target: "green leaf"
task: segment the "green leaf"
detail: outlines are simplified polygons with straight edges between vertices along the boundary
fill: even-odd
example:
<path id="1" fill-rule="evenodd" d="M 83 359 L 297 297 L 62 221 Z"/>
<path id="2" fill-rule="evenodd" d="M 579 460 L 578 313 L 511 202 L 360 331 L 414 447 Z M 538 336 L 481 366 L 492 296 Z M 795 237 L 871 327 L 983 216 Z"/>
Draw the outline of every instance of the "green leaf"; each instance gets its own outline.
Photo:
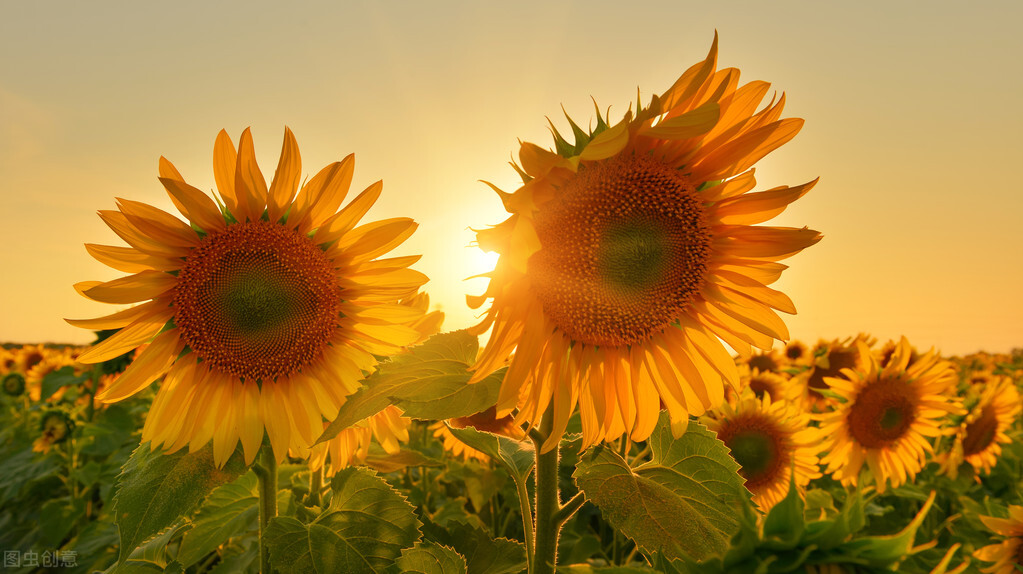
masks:
<path id="1" fill-rule="evenodd" d="M 419 542 L 415 547 L 404 550 L 396 562 L 399 573 L 407 574 L 467 574 L 467 569 L 465 559 L 451 548 L 430 542 Z"/>
<path id="2" fill-rule="evenodd" d="M 526 555 L 524 546 L 518 542 L 504 538 L 493 539 L 482 529 L 461 522 L 451 521 L 445 529 L 429 522 L 424 526 L 424 530 L 431 540 L 451 547 L 465 558 L 468 574 L 517 574 L 526 568 Z"/>
<path id="3" fill-rule="evenodd" d="M 58 390 L 62 387 L 72 385 L 78 385 L 89 379 L 88 374 L 76 376 L 74 373 L 74 367 L 69 365 L 56 370 L 49 373 L 44 376 L 41 384 L 40 400 L 44 401 L 50 397 Z"/>
<path id="4" fill-rule="evenodd" d="M 255 474 L 250 471 L 231 483 L 220 486 L 210 494 L 193 520 L 193 528 L 184 535 L 176 558 L 186 568 L 196 563 L 229 538 L 242 534 L 249 530 L 258 519 L 258 481 Z"/>
<path id="5" fill-rule="evenodd" d="M 403 549 L 413 546 L 420 538 L 419 525 L 413 507 L 384 481 L 370 471 L 349 467 L 338 473 L 331 481 L 333 496 L 328 506 L 321 515 L 308 525 L 289 517 L 277 517 L 272 520 L 263 538 L 269 549 L 272 566 L 283 574 L 313 572 L 381 573 L 390 568 Z"/>
<path id="6" fill-rule="evenodd" d="M 120 535 L 120 549 L 119 562 L 123 562 L 141 543 L 169 526 L 180 517 L 190 512 L 217 486 L 233 481 L 246 469 L 240 452 L 236 452 L 221 470 L 214 463 L 211 445 L 192 453 L 181 451 L 168 455 L 152 451 L 147 443 L 137 448 L 124 466 L 118 480 L 118 491 L 114 498 L 114 512 Z"/>
<path id="7" fill-rule="evenodd" d="M 451 433 L 462 442 L 471 447 L 484 453 L 497 462 L 511 474 L 516 483 L 523 481 L 528 477 L 535 463 L 535 448 L 530 440 L 521 441 L 479 430 L 472 427 L 456 428 L 448 426 Z"/>
<path id="8" fill-rule="evenodd" d="M 773 549 L 790 549 L 795 547 L 799 542 L 805 526 L 803 518 L 804 504 L 795 482 L 795 472 L 791 476 L 789 490 L 785 498 L 778 502 L 768 513 L 763 523 L 763 536 L 769 547 Z"/>
<path id="9" fill-rule="evenodd" d="M 648 552 L 662 551 L 668 559 L 684 556 L 699 560 L 727 550 L 731 536 L 739 530 L 741 517 L 748 507 L 749 495 L 738 472 L 738 466 L 729 455 L 727 447 L 702 425 L 691 421 L 685 434 L 679 439 L 672 438 L 667 413 L 663 413 L 648 442 L 652 451 L 652 460 L 634 469 L 614 451 L 604 446 L 593 447 L 584 453 L 574 475 L 577 485 L 600 510 L 610 523 Z"/>
<path id="10" fill-rule="evenodd" d="M 932 505 L 936 496 L 936 492 L 932 491 L 922 508 L 908 525 L 898 533 L 888 536 L 875 536 L 854 539 L 845 545 L 857 558 L 863 559 L 874 565 L 886 565 L 896 562 L 910 553 L 918 529 Z"/>
<path id="11" fill-rule="evenodd" d="M 316 442 L 324 442 L 334 437 L 342 430 L 379 412 L 391 404 L 399 406 L 407 417 L 428 420 L 439 420 L 470 415 L 485 410 L 496 403 L 503 375 L 503 369 L 474 384 L 467 384 L 472 374 L 469 370 L 474 363 L 478 350 L 478 339 L 464 330 L 434 335 L 424 343 L 379 365 L 376 372 L 367 378 L 363 387 L 348 398 L 334 421 L 327 428 Z"/>
<path id="12" fill-rule="evenodd" d="M 403 469 L 410 466 L 438 467 L 444 465 L 444 462 L 427 456 L 418 451 L 407 449 L 402 449 L 393 454 L 383 453 L 384 454 L 370 453 L 365 460 L 365 465 L 381 473 L 385 474 Z"/>

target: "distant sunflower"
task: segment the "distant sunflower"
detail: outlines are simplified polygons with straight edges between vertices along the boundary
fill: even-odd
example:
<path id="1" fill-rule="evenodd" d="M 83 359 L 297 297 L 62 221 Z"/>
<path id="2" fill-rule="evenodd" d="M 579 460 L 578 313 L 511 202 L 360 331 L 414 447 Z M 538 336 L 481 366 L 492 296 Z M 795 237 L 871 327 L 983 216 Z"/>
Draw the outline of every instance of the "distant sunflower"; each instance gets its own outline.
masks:
<path id="1" fill-rule="evenodd" d="M 829 408 L 831 401 L 820 392 L 828 388 L 826 377 L 843 377 L 842 369 L 861 370 L 866 357 L 861 352 L 859 343 L 864 343 L 863 348 L 869 348 L 874 340 L 867 335 L 861 334 L 854 338 L 828 342 L 822 341 L 817 344 L 810 359 L 811 368 L 801 373 L 796 377 L 791 396 L 792 400 L 803 401 L 805 411 L 822 412 Z"/>
<path id="2" fill-rule="evenodd" d="M 744 379 L 744 384 L 749 387 L 754 394 L 759 398 L 763 398 L 765 395 L 770 397 L 772 401 L 782 401 L 789 393 L 790 383 L 786 377 L 776 372 L 767 371 L 763 372 L 755 368 Z"/>
<path id="3" fill-rule="evenodd" d="M 1015 422 L 1023 408 L 1020 395 L 1016 387 L 1008 377 L 998 377 L 990 385 L 983 388 L 978 402 L 955 432 L 953 443 L 949 451 L 941 455 L 938 459 L 943 471 L 955 479 L 960 464 L 965 461 L 981 474 L 988 474 L 997 463 L 1002 450 L 1000 445 L 1012 442 L 1006 432 Z"/>
<path id="4" fill-rule="evenodd" d="M 160 158 L 160 181 L 187 222 L 144 203 L 121 199 L 117 211 L 100 211 L 100 216 L 130 247 L 87 245 L 88 251 L 101 262 L 132 275 L 104 283 L 86 281 L 75 286 L 87 298 L 113 304 L 144 303 L 99 319 L 68 321 L 86 329 L 121 329 L 80 356 L 81 363 L 99 363 L 152 341 L 132 363 L 97 399 L 113 403 L 135 394 L 161 376 L 165 377 L 145 422 L 143 439 L 172 452 L 188 445 L 191 451 L 213 441 L 215 462 L 223 466 L 240 439 L 248 462 L 257 455 L 266 428 L 275 456 L 282 460 L 289 448 L 306 448 L 321 434 L 323 417 L 334 418 L 343 399 L 376 364 L 375 355 L 387 355 L 416 340 L 419 334 L 406 324 L 422 316 L 422 311 L 398 304 L 399 299 L 413 295 L 427 278 L 408 268 L 418 256 L 375 260 L 411 236 L 417 225 L 409 218 L 388 219 L 355 227 L 381 193 L 382 183 L 373 184 L 338 212 L 354 175 L 353 155 L 327 166 L 300 188 L 301 162 L 295 138 L 287 128 L 279 165 L 269 188 L 256 163 L 251 133 L 244 130 L 237 151 L 227 132 L 220 131 L 214 149 L 214 173 L 222 204 L 186 183 L 171 163 Z"/>
<path id="5" fill-rule="evenodd" d="M 784 352 L 787 362 L 792 365 L 802 365 L 808 360 L 811 355 L 809 350 L 805 344 L 797 340 L 793 340 L 787 344 Z"/>
<path id="6" fill-rule="evenodd" d="M 781 401 L 772 402 L 770 395 L 759 399 L 747 390 L 735 405 L 723 404 L 719 409 L 711 410 L 703 419 L 731 451 L 732 456 L 740 466 L 739 474 L 746 480 L 745 486 L 753 493 L 755 501 L 765 513 L 786 496 L 789 490 L 795 468 L 795 483 L 801 494 L 810 480 L 821 476 L 817 457 L 823 442 L 819 429 L 809 426 L 809 416 L 788 403 Z"/>
<path id="7" fill-rule="evenodd" d="M 941 428 L 944 419 L 950 414 L 963 414 L 957 397 L 952 397 L 957 377 L 951 363 L 943 360 L 932 350 L 908 366 L 913 351 L 907 340 L 902 338 L 888 363 L 882 368 L 863 341 L 856 341 L 860 356 L 866 358 L 864 370 L 842 369 L 843 378 L 828 377 L 824 379 L 831 389 L 842 398 L 834 410 L 819 416 L 822 431 L 828 439 L 827 453 L 820 461 L 828 466 L 827 471 L 844 484 L 854 484 L 865 461 L 868 466 L 880 493 L 889 485 L 896 487 L 912 479 L 922 468 L 927 453 L 934 450 L 928 438 L 946 434 Z"/>
<path id="8" fill-rule="evenodd" d="M 1006 538 L 999 543 L 986 546 L 974 554 L 980 560 L 987 562 L 995 562 L 994 566 L 980 570 L 988 574 L 1017 574 L 1023 567 L 1023 506 L 1009 506 L 1009 519 L 1004 519 L 987 516 L 980 516 L 981 521 L 994 532 Z"/>
<path id="9" fill-rule="evenodd" d="M 525 142 L 519 151 L 523 186 L 511 194 L 497 190 L 511 216 L 501 224 L 477 233 L 480 248 L 501 254 L 485 294 L 468 299 L 473 308 L 493 299 L 476 333 L 494 329 L 472 379 L 477 382 L 510 360 L 497 405 L 500 416 L 521 405 L 515 421 L 535 424 L 550 405 L 553 413 L 553 432 L 542 448 L 548 450 L 557 443 L 578 403 L 582 421 L 583 447 L 627 433 L 634 440 L 644 440 L 653 430 L 661 402 L 668 408 L 675 434 L 683 433 L 689 414 L 700 414 L 723 399 L 723 380 L 737 387 L 736 366 L 720 340 L 747 357 L 754 347 L 769 351 L 776 339 L 788 339 L 787 329 L 775 311 L 796 312 L 790 298 L 769 287 L 787 266 L 777 263 L 820 240 L 816 230 L 755 225 L 769 220 L 811 189 L 817 181 L 755 193 L 754 163 L 795 136 L 804 122 L 796 118 L 780 119 L 785 96 L 756 111 L 770 84 L 755 81 L 738 87 L 738 69 L 716 70 L 717 37 L 706 59 L 687 70 L 670 89 L 613 126 L 600 117 L 592 134 L 571 123 L 576 143 L 572 145 L 554 129 L 556 153 Z"/>

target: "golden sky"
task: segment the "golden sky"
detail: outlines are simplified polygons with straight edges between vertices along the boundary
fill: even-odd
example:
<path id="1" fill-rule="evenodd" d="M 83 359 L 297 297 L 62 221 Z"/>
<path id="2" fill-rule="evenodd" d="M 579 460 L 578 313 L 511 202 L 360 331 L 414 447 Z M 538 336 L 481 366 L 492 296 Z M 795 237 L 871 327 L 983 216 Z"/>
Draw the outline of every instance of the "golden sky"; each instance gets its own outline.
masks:
<path id="1" fill-rule="evenodd" d="M 197 188 L 213 189 L 212 150 L 216 132 L 225 127 L 234 138 L 251 125 L 259 161 L 269 180 L 277 161 L 285 125 L 295 131 L 307 175 L 353 152 L 356 156 L 355 191 L 383 178 L 384 194 L 367 219 L 410 215 L 422 225 L 397 254 L 423 253 L 417 268 L 429 275 L 432 300 L 447 313 L 446 329 L 466 327 L 476 321 L 463 296 L 483 291 L 483 280 L 462 280 L 491 268 L 494 260 L 470 246 L 472 231 L 506 218 L 497 196 L 478 180 L 488 180 L 510 192 L 519 179 L 508 163 L 521 140 L 551 145 L 545 115 L 564 128 L 561 106 L 583 125 L 593 117 L 593 98 L 617 120 L 641 92 L 644 101 L 669 87 L 683 70 L 705 56 L 716 29 L 720 36 L 719 66 L 741 68 L 743 81 L 764 80 L 787 94 L 786 116 L 806 118 L 801 134 L 757 166 L 759 189 L 822 178 L 816 188 L 770 224 L 816 228 L 826 235 L 821 243 L 786 261 L 791 267 L 777 285 L 795 301 L 800 314 L 787 320 L 793 336 L 809 342 L 868 332 L 883 340 L 905 334 L 916 346 L 958 355 L 982 349 L 999 353 L 1023 345 L 1023 72 L 1023 2 L 1001 2 L 679 2 L 489 2 L 435 0 L 428 2 L 5 2 L 0 5 L 0 191 L 4 207 L 0 236 L 0 341 L 91 341 L 91 333 L 68 326 L 62 319 L 98 316 L 112 310 L 76 295 L 71 284 L 123 275 L 90 259 L 82 243 L 122 244 L 95 214 L 121 196 L 173 210 L 157 178 L 157 160 L 166 155 Z"/>

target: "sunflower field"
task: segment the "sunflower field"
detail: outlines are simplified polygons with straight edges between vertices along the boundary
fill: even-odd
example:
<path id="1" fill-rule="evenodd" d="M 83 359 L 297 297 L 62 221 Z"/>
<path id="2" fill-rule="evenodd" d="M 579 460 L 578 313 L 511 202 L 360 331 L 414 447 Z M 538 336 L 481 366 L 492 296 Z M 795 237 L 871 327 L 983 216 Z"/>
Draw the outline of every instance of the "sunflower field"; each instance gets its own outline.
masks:
<path id="1" fill-rule="evenodd" d="M 708 54 L 662 93 L 640 101 L 616 122 L 599 110 L 587 130 L 568 117 L 564 137 L 552 122 L 553 147 L 522 143 L 515 168 L 523 183 L 512 192 L 491 185 L 510 216 L 476 232 L 479 248 L 499 255 L 485 292 L 466 296 L 481 321 L 470 328 L 444 331 L 444 314 L 431 308 L 426 275 L 412 268 L 420 257 L 388 255 L 417 231 L 412 217 L 362 221 L 384 191 L 380 181 L 348 198 L 356 162 L 351 154 L 306 177 L 295 135 L 286 127 L 279 162 L 269 184 L 257 164 L 252 133 L 218 134 L 213 145 L 213 194 L 189 182 L 166 157 L 159 160 L 159 180 L 180 216 L 128 198 L 98 214 L 126 245 L 85 244 L 93 258 L 126 275 L 110 281 L 82 281 L 73 287 L 89 300 L 123 307 L 97 318 L 67 320 L 97 336 L 91 346 L 5 345 L 0 352 L 0 540 L 5 572 L 550 574 L 1023 573 L 1023 351 L 957 357 L 864 333 L 811 343 L 793 340 L 778 313 L 795 314 L 794 302 L 772 286 L 788 266 L 780 263 L 822 240 L 815 229 L 761 226 L 812 189 L 817 181 L 756 191 L 755 163 L 796 136 L 804 121 L 782 117 L 785 94 L 764 103 L 770 84 L 740 81 L 738 68 L 718 68 L 716 37 Z"/>

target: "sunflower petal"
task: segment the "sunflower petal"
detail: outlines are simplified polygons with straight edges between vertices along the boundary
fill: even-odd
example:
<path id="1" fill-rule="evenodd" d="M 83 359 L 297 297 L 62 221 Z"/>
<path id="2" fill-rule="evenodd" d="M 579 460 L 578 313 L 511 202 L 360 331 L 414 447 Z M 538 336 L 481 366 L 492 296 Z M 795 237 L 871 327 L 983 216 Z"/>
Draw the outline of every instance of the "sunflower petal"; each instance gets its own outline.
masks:
<path id="1" fill-rule="evenodd" d="M 168 306 L 156 308 L 126 327 L 89 349 L 77 358 L 80 363 L 93 364 L 112 359 L 136 348 L 143 343 L 148 341 L 158 334 L 174 313 L 173 308 Z"/>
<path id="2" fill-rule="evenodd" d="M 144 388 L 149 386 L 152 382 L 166 374 L 177 358 L 183 347 L 177 329 L 173 329 L 164 332 L 157 336 L 149 346 L 105 389 L 96 395 L 96 399 L 105 403 L 117 402 L 135 394 Z"/>
<path id="3" fill-rule="evenodd" d="M 212 199 L 200 190 L 182 181 L 168 178 L 159 178 L 161 182 L 170 196 L 175 202 L 183 215 L 205 232 L 222 231 L 227 227 L 220 210 Z"/>
<path id="4" fill-rule="evenodd" d="M 270 222 L 277 222 L 282 216 L 298 189 L 301 176 L 301 160 L 298 145 L 290 128 L 285 127 L 285 133 L 280 160 L 269 190 L 268 209 L 268 214 Z"/>

